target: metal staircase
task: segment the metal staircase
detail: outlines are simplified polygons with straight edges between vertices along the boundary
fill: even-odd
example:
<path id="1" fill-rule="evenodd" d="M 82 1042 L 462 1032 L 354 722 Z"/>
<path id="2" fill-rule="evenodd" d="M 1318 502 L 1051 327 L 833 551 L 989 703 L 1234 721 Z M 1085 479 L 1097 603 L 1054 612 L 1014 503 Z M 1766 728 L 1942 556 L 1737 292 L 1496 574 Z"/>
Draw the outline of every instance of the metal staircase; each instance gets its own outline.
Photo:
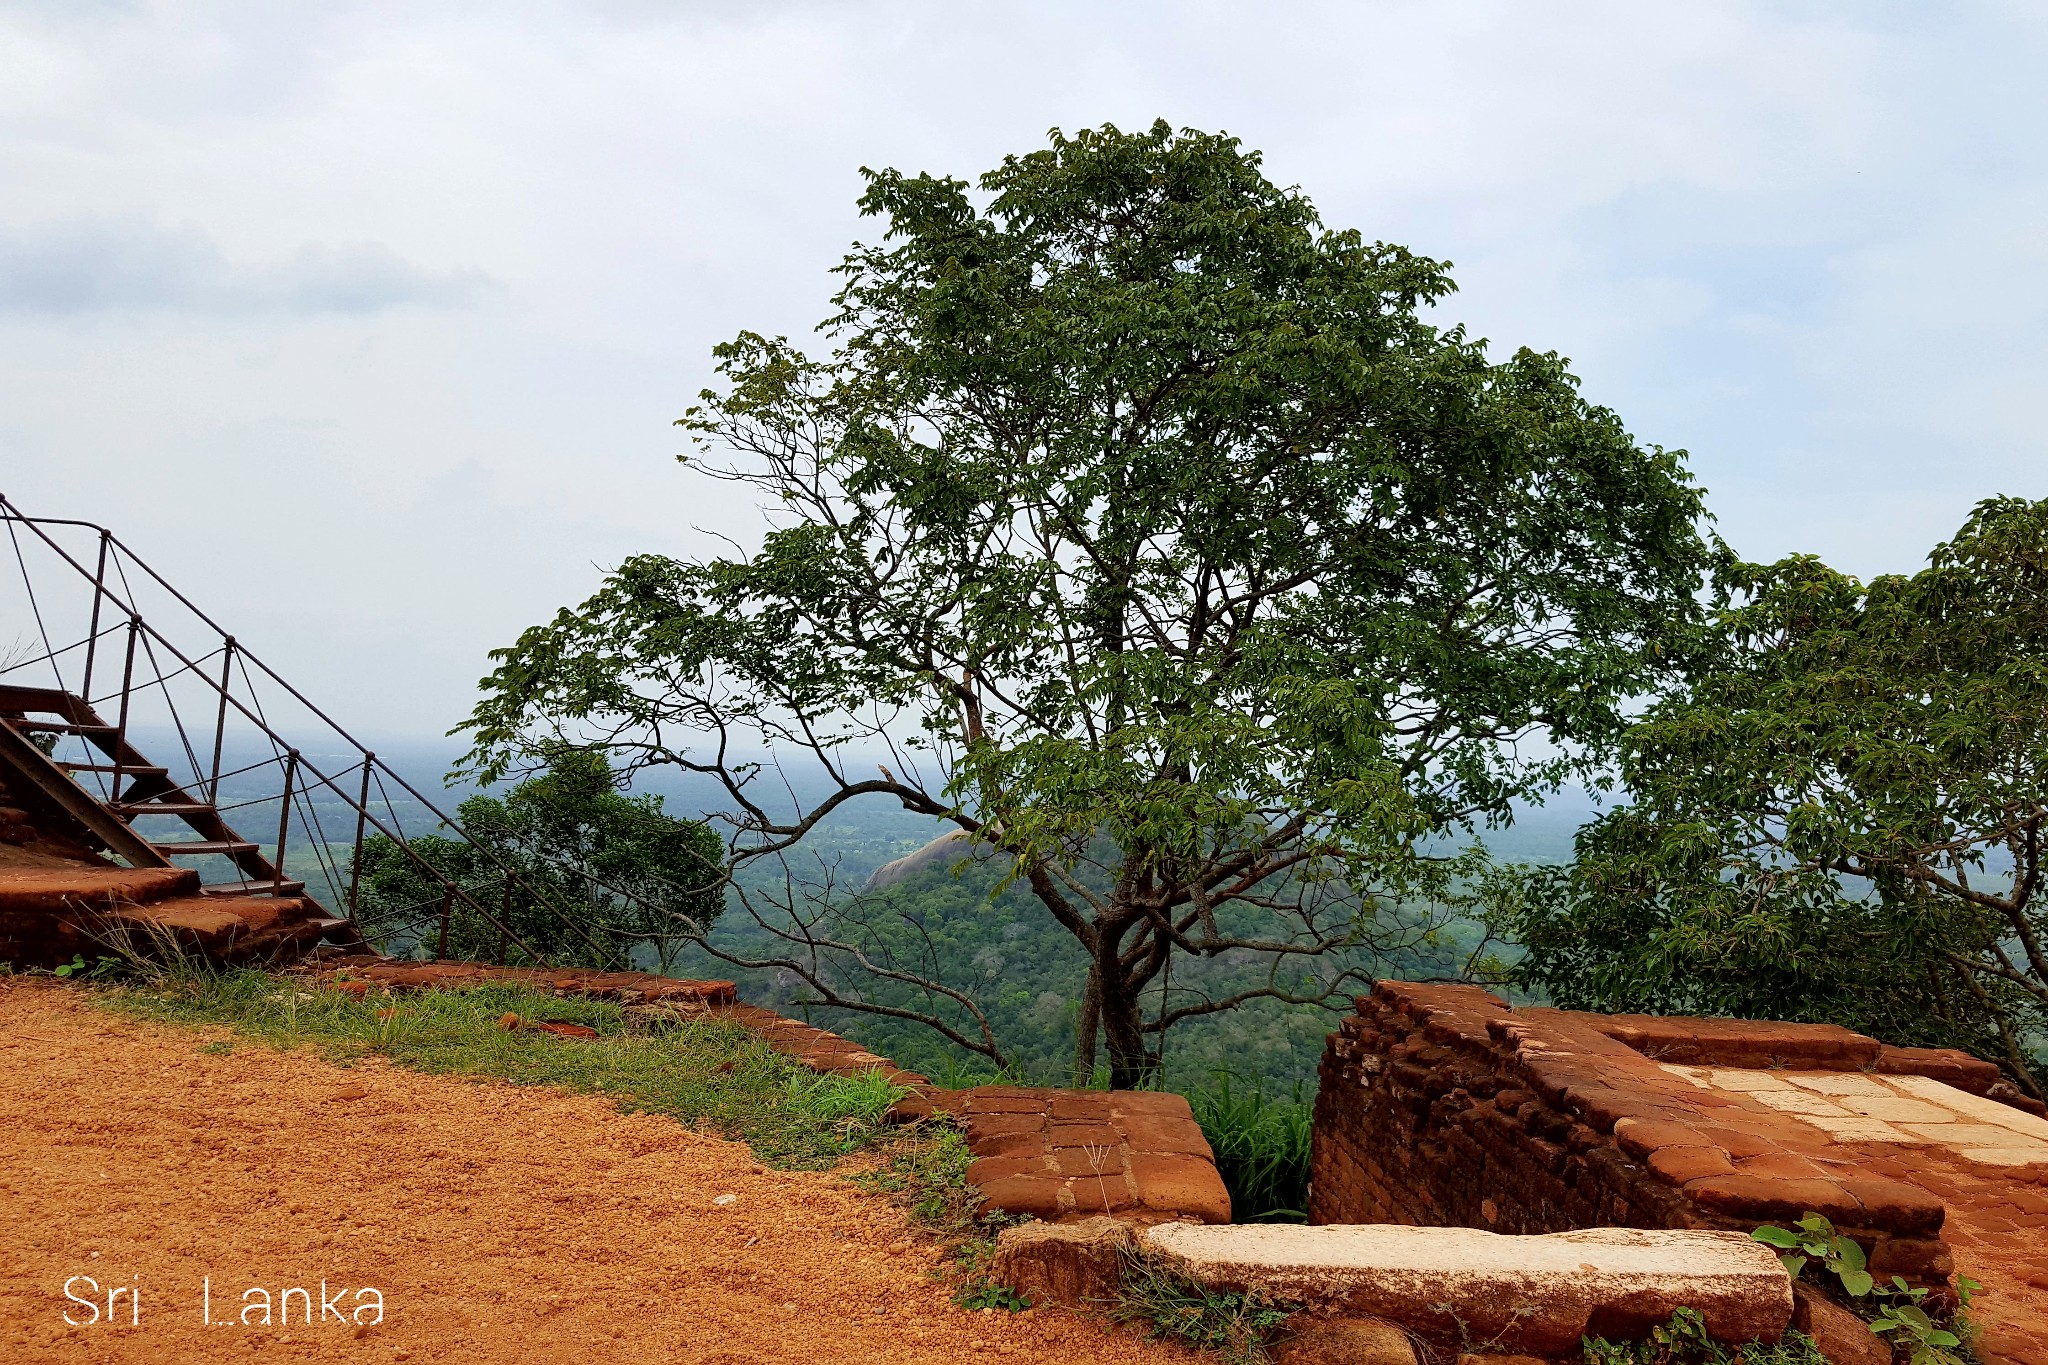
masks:
<path id="1" fill-rule="evenodd" d="M 445 953 L 450 916 L 458 905 L 497 930 L 499 957 L 547 966 L 498 913 L 518 896 L 558 916 L 563 913 L 492 850 L 469 840 L 460 824 L 226 632 L 104 527 L 83 521 L 29 517 L 0 495 L 0 515 L 21 579 L 11 602 L 0 584 L 0 783 L 10 800 L 93 853 L 95 886 L 127 864 L 138 900 L 176 901 L 187 922 L 231 930 L 244 912 L 256 939 L 296 953 L 321 943 L 352 952 L 370 951 L 354 922 L 366 839 L 380 838 L 410 857 L 412 866 L 441 887 L 400 935 L 416 949 L 437 943 Z M 412 836 L 425 833 L 469 841 L 489 868 L 496 896 L 447 880 L 414 846 Z M 54 870 L 0 860 L 0 919 L 9 914 L 8 884 L 21 883 L 20 905 L 46 906 Z M 10 649 L 6 630 L 25 631 Z M 171 761 L 153 761 L 143 742 Z"/>

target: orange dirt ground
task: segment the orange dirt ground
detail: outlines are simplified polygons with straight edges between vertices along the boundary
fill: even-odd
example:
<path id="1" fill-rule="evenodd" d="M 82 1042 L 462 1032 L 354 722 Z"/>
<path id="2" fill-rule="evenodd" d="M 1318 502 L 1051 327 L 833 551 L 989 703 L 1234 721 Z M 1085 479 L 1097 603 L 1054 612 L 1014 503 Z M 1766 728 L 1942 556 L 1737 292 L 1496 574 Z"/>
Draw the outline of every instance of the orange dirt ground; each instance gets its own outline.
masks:
<path id="1" fill-rule="evenodd" d="M 423 1075 L 370 1062 L 345 1070 L 311 1056 L 242 1044 L 223 1057 L 198 1052 L 209 1033 L 123 1021 L 51 983 L 0 981 L 0 1359 L 9 1362 L 313 1361 L 384 1362 L 736 1362 L 1191 1361 L 1192 1356 L 1065 1312 L 965 1313 L 927 1275 L 936 1251 L 910 1239 L 903 1214 L 835 1174 L 764 1171 L 743 1145 L 693 1133 L 668 1118 L 623 1114 L 599 1099 Z M 291 1327 L 208 1325 L 201 1318 L 201 1279 L 210 1279 L 213 1319 L 231 1319 L 246 1287 L 336 1289 L 381 1289 L 386 1309 L 383 1325 L 301 1324 L 296 1296 Z M 63 1294 L 69 1276 L 92 1276 L 100 1290 L 140 1283 L 140 1325 L 121 1298 L 118 1324 L 66 1325 L 87 1312 Z"/>

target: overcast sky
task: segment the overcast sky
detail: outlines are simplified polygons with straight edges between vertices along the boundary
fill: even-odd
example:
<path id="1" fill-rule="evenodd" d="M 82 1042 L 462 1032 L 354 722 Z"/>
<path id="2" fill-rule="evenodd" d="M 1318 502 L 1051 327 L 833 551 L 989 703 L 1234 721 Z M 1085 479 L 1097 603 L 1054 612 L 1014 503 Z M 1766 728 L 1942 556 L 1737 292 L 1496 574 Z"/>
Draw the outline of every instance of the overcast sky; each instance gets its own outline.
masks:
<path id="1" fill-rule="evenodd" d="M 712 529 L 748 536 L 759 517 L 677 466 L 674 420 L 708 378 L 708 348 L 742 328 L 802 335 L 824 316 L 835 260 L 868 226 L 853 211 L 863 164 L 972 177 L 1059 127 L 1168 121 L 1238 135 L 1337 225 L 1452 261 L 1462 290 L 1442 312 L 1501 348 L 1557 349 L 1642 441 L 1687 449 L 1723 535 L 1751 558 L 1808 550 L 1858 574 L 1911 568 L 1986 494 L 2048 495 L 2048 107 L 2048 5 L 1876 4 L 1033 3 L 133 4 L 0 4 L 0 489 L 32 512 L 102 519 L 340 717 L 371 733 L 432 735 L 465 714 L 488 649 L 582 595 L 627 552 L 704 552 Z"/>

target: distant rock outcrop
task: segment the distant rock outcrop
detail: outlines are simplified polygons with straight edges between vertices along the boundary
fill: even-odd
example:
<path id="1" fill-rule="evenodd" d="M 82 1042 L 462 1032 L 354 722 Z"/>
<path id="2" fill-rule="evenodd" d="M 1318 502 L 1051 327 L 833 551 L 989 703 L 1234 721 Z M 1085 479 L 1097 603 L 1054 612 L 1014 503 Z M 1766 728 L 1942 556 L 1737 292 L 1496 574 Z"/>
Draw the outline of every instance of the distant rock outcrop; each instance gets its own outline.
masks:
<path id="1" fill-rule="evenodd" d="M 984 862 L 997 854 L 985 845 L 975 846 L 967 831 L 955 830 L 939 837 L 909 854 L 877 868 L 866 883 L 865 890 L 874 891 L 898 884 L 916 874 L 935 867 L 950 867 L 964 858 L 970 858 L 977 862 Z"/>

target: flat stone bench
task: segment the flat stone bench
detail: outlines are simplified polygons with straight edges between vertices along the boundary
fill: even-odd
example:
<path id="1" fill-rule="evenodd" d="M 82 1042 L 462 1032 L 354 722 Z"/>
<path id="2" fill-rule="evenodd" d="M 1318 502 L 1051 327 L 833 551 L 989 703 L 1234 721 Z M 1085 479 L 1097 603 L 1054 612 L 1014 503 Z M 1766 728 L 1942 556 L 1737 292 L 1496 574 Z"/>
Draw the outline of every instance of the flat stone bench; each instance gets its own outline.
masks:
<path id="1" fill-rule="evenodd" d="M 1792 1285 L 1774 1252 L 1743 1234 L 1723 1231 L 1605 1228 L 1518 1237 L 1465 1228 L 1392 1225 L 1203 1225 L 1168 1222 L 1140 1232 L 1141 1243 L 1157 1260 L 1207 1287 L 1243 1292 L 1251 1289 L 1327 1311 L 1384 1319 L 1425 1338 L 1492 1342 L 1494 1350 L 1550 1356 L 1575 1352 L 1583 1335 L 1639 1340 L 1681 1306 L 1699 1310 L 1712 1337 L 1726 1344 L 1777 1340 L 1792 1320 Z"/>

